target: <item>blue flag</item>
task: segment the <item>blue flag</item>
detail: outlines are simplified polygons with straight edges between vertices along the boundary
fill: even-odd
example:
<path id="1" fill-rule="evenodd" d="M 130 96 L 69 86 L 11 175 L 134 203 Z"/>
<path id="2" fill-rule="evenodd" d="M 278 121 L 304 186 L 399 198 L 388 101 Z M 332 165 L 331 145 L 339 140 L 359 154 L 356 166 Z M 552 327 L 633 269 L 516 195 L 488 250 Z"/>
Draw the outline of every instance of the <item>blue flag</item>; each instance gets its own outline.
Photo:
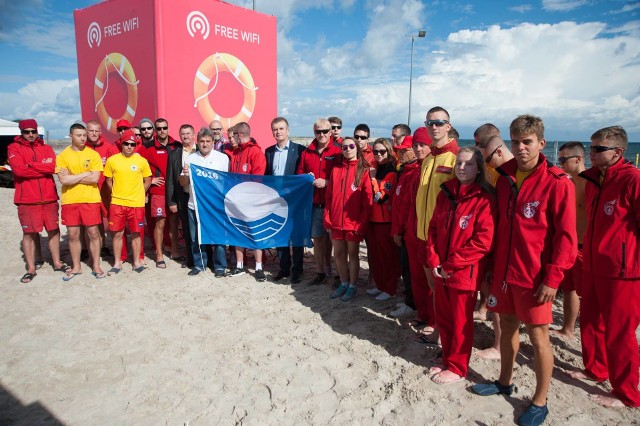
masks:
<path id="1" fill-rule="evenodd" d="M 229 245 L 254 249 L 294 246 L 311 246 L 310 232 L 313 191 L 313 179 L 310 175 L 274 176 L 262 176 L 228 173 L 201 167 L 191 164 L 190 173 L 198 222 L 198 237 L 201 244 L 212 244 Z"/>

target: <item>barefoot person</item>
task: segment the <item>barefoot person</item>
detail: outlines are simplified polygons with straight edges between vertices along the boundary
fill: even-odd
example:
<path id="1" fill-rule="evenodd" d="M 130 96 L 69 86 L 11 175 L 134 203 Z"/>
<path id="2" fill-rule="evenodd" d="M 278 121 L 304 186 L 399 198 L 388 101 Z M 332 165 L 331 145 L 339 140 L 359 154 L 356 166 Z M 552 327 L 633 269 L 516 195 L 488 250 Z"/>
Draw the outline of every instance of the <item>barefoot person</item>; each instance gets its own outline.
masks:
<path id="1" fill-rule="evenodd" d="M 36 247 L 40 238 L 40 233 L 44 228 L 47 232 L 54 271 L 65 272 L 69 267 L 60 260 L 60 233 L 58 223 L 58 195 L 53 175 L 55 171 L 55 154 L 52 148 L 39 137 L 36 120 L 32 119 L 19 121 L 20 136 L 16 136 L 13 143 L 8 146 L 7 151 L 8 162 L 13 172 L 15 185 L 14 202 L 18 210 L 18 217 L 23 231 L 22 248 L 26 263 L 27 271 L 21 279 L 21 283 L 27 283 L 33 280 L 36 275 Z"/>
<path id="2" fill-rule="evenodd" d="M 432 381 L 438 384 L 447 384 L 456 382 L 466 377 L 473 343 L 473 317 L 479 273 L 484 270 L 480 265 L 490 250 L 494 235 L 494 212 L 493 189 L 486 180 L 483 154 L 475 147 L 464 147 L 459 151 L 455 165 L 456 178 L 442 184 L 442 190 L 437 197 L 435 210 L 430 223 L 427 242 L 427 266 L 432 268 L 434 276 L 434 297 L 436 308 L 436 321 L 442 344 L 442 365 L 432 367 L 429 372 Z"/>
<path id="3" fill-rule="evenodd" d="M 586 200 L 588 224 L 584 241 L 584 273 L 581 291 L 582 303 L 580 310 L 582 353 L 585 369 L 582 377 L 603 381 L 608 378 L 612 387 L 612 396 L 594 395 L 594 400 L 603 405 L 613 407 L 629 406 L 640 407 L 639 374 L 640 363 L 636 330 L 640 322 L 640 171 L 631 164 L 625 161 L 623 155 L 628 145 L 627 133 L 622 127 L 614 126 L 598 130 L 591 136 L 590 158 L 593 166 L 581 174 L 588 182 L 586 186 Z"/>
<path id="4" fill-rule="evenodd" d="M 551 330 L 550 333 L 561 337 L 573 338 L 580 305 L 579 294 L 583 271 L 582 247 L 587 225 L 585 205 L 585 192 L 586 180 L 578 175 L 585 170 L 586 151 L 584 147 L 579 141 L 565 143 L 560 147 L 558 161 L 563 170 L 569 175 L 575 186 L 576 198 L 578 253 L 574 266 L 567 272 L 561 286 L 563 293 L 563 322 L 560 330 Z"/>
<path id="5" fill-rule="evenodd" d="M 512 381 L 514 364 L 519 348 L 519 326 L 524 322 L 534 350 L 534 367 L 536 379 L 536 387 L 529 407 L 517 422 L 523 425 L 540 425 L 548 414 L 547 395 L 554 363 L 553 353 L 549 339 L 549 325 L 552 321 L 552 303 L 565 272 L 574 264 L 577 250 L 575 203 L 575 188 L 562 169 L 549 165 L 541 152 L 545 145 L 543 121 L 539 118 L 529 115 L 521 115 L 510 124 L 511 145 L 515 158 L 502 166 L 496 188 L 498 209 L 497 228 L 497 237 L 495 242 L 493 284 L 488 300 L 489 309 L 500 313 L 502 333 L 500 344 L 501 366 L 499 379 L 489 384 L 476 384 L 471 389 L 478 395 L 512 394 L 514 387 Z"/>
<path id="6" fill-rule="evenodd" d="M 96 151 L 86 146 L 87 136 L 87 131 L 84 125 L 76 123 L 70 127 L 70 133 L 71 145 L 64 149 L 56 158 L 56 172 L 62 186 L 62 223 L 67 226 L 69 245 L 72 261 L 72 269 L 67 271 L 62 280 L 68 281 L 81 273 L 81 236 L 80 227 L 84 225 L 89 244 L 89 250 L 94 278 L 102 278 L 106 276 L 101 267 L 100 262 L 101 237 L 98 226 L 102 223 L 101 207 L 102 201 L 98 185 L 103 169 L 102 159 Z"/>
<path id="7" fill-rule="evenodd" d="M 132 236 L 131 242 L 133 257 L 133 270 L 141 273 L 145 268 L 140 259 L 141 247 L 141 231 L 144 227 L 144 216 L 145 194 L 151 183 L 151 172 L 148 162 L 141 156 L 134 152 L 136 148 L 136 136 L 130 129 L 124 131 L 120 139 L 122 153 L 109 157 L 105 165 L 104 174 L 107 184 L 112 190 L 112 199 L 109 214 L 109 228 L 113 235 L 114 265 L 107 274 L 112 275 L 119 273 L 122 267 L 121 253 L 123 245 L 124 227 L 128 226 Z"/>

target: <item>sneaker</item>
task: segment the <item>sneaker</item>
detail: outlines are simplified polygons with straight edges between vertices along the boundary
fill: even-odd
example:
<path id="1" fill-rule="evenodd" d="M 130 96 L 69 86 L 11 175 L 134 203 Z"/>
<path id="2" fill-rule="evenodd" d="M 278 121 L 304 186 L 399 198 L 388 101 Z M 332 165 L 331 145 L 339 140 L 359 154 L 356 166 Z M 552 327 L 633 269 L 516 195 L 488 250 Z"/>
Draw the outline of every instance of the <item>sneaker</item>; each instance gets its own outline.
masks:
<path id="1" fill-rule="evenodd" d="M 522 426 L 538 426 L 542 424 L 545 420 L 549 412 L 547 405 L 542 406 L 542 407 L 531 404 L 525 413 L 520 416 L 518 420 L 518 424 Z"/>
<path id="2" fill-rule="evenodd" d="M 355 297 L 357 293 L 357 289 L 358 288 L 349 286 L 349 287 L 342 297 L 339 299 L 343 302 L 351 302 Z"/>
<path id="3" fill-rule="evenodd" d="M 335 299 L 340 297 L 344 295 L 348 288 L 348 286 L 343 284 L 340 284 L 339 286 L 330 296 L 331 299 Z"/>
<path id="4" fill-rule="evenodd" d="M 287 273 L 283 271 L 279 271 L 277 275 L 273 277 L 273 281 L 276 282 L 285 278 L 289 277 L 289 273 Z"/>
<path id="5" fill-rule="evenodd" d="M 232 268 L 229 272 L 228 276 L 234 277 L 244 275 L 245 273 L 244 269 L 240 268 Z"/>
<path id="6" fill-rule="evenodd" d="M 188 276 L 196 276 L 202 272 L 204 271 L 195 268 L 193 269 L 192 269 L 188 272 Z"/>
<path id="7" fill-rule="evenodd" d="M 263 270 L 261 269 L 259 269 L 255 271 L 255 275 L 256 281 L 261 282 L 267 281 L 266 280 L 266 276 Z"/>
<path id="8" fill-rule="evenodd" d="M 415 313 L 415 310 L 403 303 L 398 306 L 398 308 L 390 312 L 389 316 L 396 318 L 412 315 Z"/>
<path id="9" fill-rule="evenodd" d="M 315 285 L 324 283 L 326 279 L 326 274 L 324 273 L 317 273 L 316 278 L 310 282 L 310 284 Z"/>
<path id="10" fill-rule="evenodd" d="M 381 292 L 376 298 L 375 296 L 375 300 L 380 301 L 386 301 L 390 299 L 395 298 L 395 295 L 391 296 L 391 295 L 385 292 Z"/>
<path id="11" fill-rule="evenodd" d="M 497 380 L 492 383 L 486 384 L 476 384 L 471 387 L 472 391 L 478 395 L 483 396 L 488 396 L 493 395 L 502 394 L 510 396 L 516 389 L 515 385 L 513 384 L 507 386 L 501 385 Z M 541 408 L 540 406 L 536 408 Z M 546 409 L 546 405 L 544 408 Z"/>
<path id="12" fill-rule="evenodd" d="M 225 272 L 224 269 L 220 269 L 215 271 L 215 277 L 217 278 L 221 278 L 225 276 Z"/>
<path id="13" fill-rule="evenodd" d="M 368 290 L 367 288 L 366 293 L 370 295 L 375 296 L 376 296 L 383 292 L 375 287 L 369 289 Z"/>

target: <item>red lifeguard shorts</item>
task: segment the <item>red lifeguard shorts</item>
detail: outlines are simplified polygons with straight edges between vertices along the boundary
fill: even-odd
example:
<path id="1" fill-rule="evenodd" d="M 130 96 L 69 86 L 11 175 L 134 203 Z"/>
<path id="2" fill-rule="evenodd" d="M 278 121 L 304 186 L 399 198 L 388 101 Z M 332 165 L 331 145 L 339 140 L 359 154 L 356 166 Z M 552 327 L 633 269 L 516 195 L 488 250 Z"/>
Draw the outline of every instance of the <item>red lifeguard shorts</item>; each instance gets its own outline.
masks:
<path id="1" fill-rule="evenodd" d="M 102 202 L 97 203 L 81 203 L 63 204 L 61 210 L 62 224 L 68 226 L 92 226 L 99 225 L 102 221 L 101 208 L 102 210 Z"/>
<path id="2" fill-rule="evenodd" d="M 122 206 L 114 204 L 111 204 L 109 211 L 109 230 L 112 232 L 118 232 L 123 230 L 127 224 L 131 232 L 141 232 L 144 228 L 145 211 L 144 207 L 134 207 Z"/>
<path id="3" fill-rule="evenodd" d="M 487 306 L 489 310 L 499 313 L 509 314 L 513 314 L 523 323 L 536 325 L 549 324 L 553 322 L 552 313 L 552 302 L 540 304 L 534 296 L 537 289 L 531 289 L 509 284 L 498 284 L 494 283 L 487 299 Z"/>
<path id="4" fill-rule="evenodd" d="M 354 242 L 360 242 L 363 240 L 364 236 L 353 231 L 348 231 L 336 229 L 331 229 L 331 240 L 344 240 Z"/>
<path id="5" fill-rule="evenodd" d="M 59 228 L 58 219 L 58 213 L 59 205 L 57 201 L 44 204 L 21 204 L 17 206 L 18 210 L 18 217 L 24 233 L 38 233 L 45 229 L 48 231 L 52 231 Z"/>

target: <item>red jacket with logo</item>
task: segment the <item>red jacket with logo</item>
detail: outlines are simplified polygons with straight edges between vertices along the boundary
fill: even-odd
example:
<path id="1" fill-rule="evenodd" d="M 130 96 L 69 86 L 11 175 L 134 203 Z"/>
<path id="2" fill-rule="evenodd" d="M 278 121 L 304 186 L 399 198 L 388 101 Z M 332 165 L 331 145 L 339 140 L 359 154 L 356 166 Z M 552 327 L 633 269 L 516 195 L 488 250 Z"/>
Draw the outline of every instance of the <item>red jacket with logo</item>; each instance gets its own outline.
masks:
<path id="1" fill-rule="evenodd" d="M 416 238 L 417 219 L 415 205 L 416 195 L 420 177 L 421 163 L 417 160 L 413 162 L 404 164 L 402 171 L 393 196 L 392 205 L 392 216 L 391 235 L 398 235 L 403 236 L 408 232 L 412 234 Z"/>
<path id="2" fill-rule="evenodd" d="M 8 146 L 7 151 L 8 162 L 14 175 L 15 190 L 14 197 L 14 204 L 41 204 L 53 202 L 58 200 L 57 188 L 53 176 L 55 169 L 55 160 L 56 156 L 51 146 L 45 144 L 43 140 L 38 137 L 32 144 L 20 136 L 16 136 L 13 143 Z"/>
<path id="3" fill-rule="evenodd" d="M 233 173 L 255 175 L 264 175 L 266 168 L 266 158 L 263 152 L 252 137 L 249 141 L 241 144 L 233 152 L 230 158 L 230 166 L 229 171 Z"/>
<path id="4" fill-rule="evenodd" d="M 154 144 L 146 148 L 143 144 L 140 148 L 139 154 L 148 161 L 152 174 L 152 178 L 161 177 L 166 179 L 168 158 L 171 150 L 182 146 L 180 142 L 176 141 L 169 137 L 169 140 L 166 145 L 162 145 L 157 139 L 154 140 Z M 156 195 L 165 195 L 165 185 L 152 185 L 149 188 L 149 193 Z"/>
<path id="5" fill-rule="evenodd" d="M 378 223 L 388 223 L 392 221 L 392 198 L 395 190 L 397 177 L 396 169 L 392 162 L 389 162 L 379 165 L 376 174 L 376 183 L 373 184 L 373 188 L 377 188 L 379 191 L 379 199 L 375 199 L 376 193 L 373 194 L 374 198 L 372 206 L 370 221 Z"/>
<path id="6" fill-rule="evenodd" d="M 496 185 L 498 210 L 494 260 L 494 285 L 501 285 L 505 282 L 509 284 L 536 290 L 542 283 L 552 288 L 558 288 L 566 271 L 573 266 L 577 253 L 575 190 L 574 185 L 562 170 L 548 164 L 544 155 L 540 154 L 539 162 L 534 171 L 525 178 L 519 191 L 515 188 L 517 164 L 515 159 L 510 160 L 498 169 L 500 176 Z"/>
<path id="7" fill-rule="evenodd" d="M 428 230 L 428 236 L 426 250 L 426 264 L 431 268 L 441 265 L 443 270 L 451 276 L 444 281 L 444 285 L 461 290 L 473 291 L 477 289 L 479 271 L 485 268 L 480 268 L 480 263 L 490 251 L 494 237 L 495 207 L 493 196 L 475 182 L 469 185 L 460 185 L 459 179 L 452 179 L 441 185 L 442 189 L 437 197 L 435 209 Z M 440 277 L 435 280 L 443 281 Z"/>
<path id="8" fill-rule="evenodd" d="M 95 146 L 89 140 L 84 145 L 96 151 L 100 156 L 102 161 L 103 167 L 106 163 L 106 160 L 111 156 L 119 153 L 117 146 L 107 141 L 106 141 L 101 135 Z M 102 188 L 105 180 L 103 173 L 101 173 L 98 185 L 99 188 Z"/>
<path id="9" fill-rule="evenodd" d="M 364 171 L 359 186 L 355 185 L 356 172 L 358 163 L 357 159 L 350 161 L 342 159 L 333 169 L 326 188 L 326 206 L 324 212 L 324 229 L 336 229 L 355 232 L 364 236 L 368 225 L 372 201 L 371 180 L 367 170 Z"/>
<path id="10" fill-rule="evenodd" d="M 619 279 L 640 279 L 640 170 L 624 160 L 620 160 L 606 171 L 603 182 L 599 183 L 600 170 L 594 167 L 579 174 L 588 181 L 585 189 L 588 224 L 584 240 L 583 255 L 585 272 L 596 276 Z"/>
<path id="11" fill-rule="evenodd" d="M 341 149 L 337 147 L 330 141 L 322 153 L 318 153 L 318 142 L 314 139 L 308 147 L 302 152 L 296 173 L 297 174 L 313 173 L 315 179 L 321 178 L 328 179 L 333 169 L 335 164 L 337 164 L 341 157 Z M 318 188 L 314 187 L 313 204 L 325 204 L 325 194 L 326 188 Z"/>

